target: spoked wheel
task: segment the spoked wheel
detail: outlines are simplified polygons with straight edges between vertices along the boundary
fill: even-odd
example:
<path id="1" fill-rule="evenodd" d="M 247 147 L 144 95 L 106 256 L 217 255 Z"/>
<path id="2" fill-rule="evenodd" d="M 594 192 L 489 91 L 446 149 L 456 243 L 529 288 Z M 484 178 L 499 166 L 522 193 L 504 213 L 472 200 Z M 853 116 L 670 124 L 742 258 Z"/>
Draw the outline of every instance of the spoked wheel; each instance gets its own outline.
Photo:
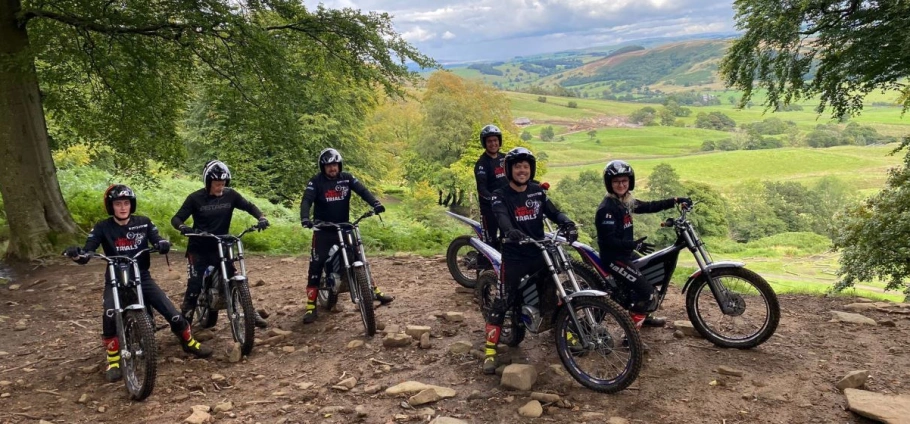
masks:
<path id="1" fill-rule="evenodd" d="M 365 267 L 361 266 L 354 269 L 354 275 L 359 295 L 359 300 L 358 304 L 367 337 L 371 337 L 375 335 L 376 331 L 375 313 L 373 303 L 373 294 L 367 276 L 367 272 Z"/>
<path id="2" fill-rule="evenodd" d="M 580 297 L 572 300 L 571 304 L 560 308 L 554 330 L 557 351 L 563 364 L 572 377 L 587 388 L 604 393 L 614 393 L 625 389 L 637 379 L 643 362 L 643 350 L 639 334 L 627 312 L 608 299 L 589 297 Z M 570 307 L 578 319 L 577 327 L 570 314 Z"/>
<path id="3" fill-rule="evenodd" d="M 123 376 L 130 398 L 138 401 L 147 398 L 152 392 L 156 381 L 157 347 L 154 328 L 148 315 L 145 311 L 129 310 L 124 312 L 123 324 L 125 344 L 121 350 L 121 360 Z"/>
<path id="4" fill-rule="evenodd" d="M 605 291 L 605 284 L 602 277 L 591 266 L 571 258 L 570 262 L 581 289 L 584 290 L 588 289 Z"/>
<path id="5" fill-rule="evenodd" d="M 255 313 L 251 297 L 248 286 L 245 281 L 232 280 L 230 284 L 232 306 L 229 311 L 229 316 L 233 338 L 236 342 L 241 344 L 241 353 L 246 356 L 251 352 L 254 344 L 254 337 Z"/>
<path id="6" fill-rule="evenodd" d="M 470 243 L 472 236 L 464 235 L 456 238 L 451 242 L 447 250 L 446 259 L 447 266 L 451 274 L 458 284 L 468 288 L 475 288 L 478 276 L 482 265 L 488 262 L 485 257 L 474 248 Z"/>
<path id="7" fill-rule="evenodd" d="M 487 270 L 480 274 L 475 291 L 477 297 L 479 301 L 482 314 L 486 320 L 492 310 L 493 304 L 499 294 L 499 281 L 495 272 L 491 270 Z M 526 334 L 526 330 L 520 321 L 520 315 L 515 310 L 510 310 L 506 312 L 500 335 L 499 342 L 512 347 L 518 346 L 523 340 Z"/>
<path id="8" fill-rule="evenodd" d="M 214 308 L 212 304 L 213 300 L 210 295 L 211 290 L 207 288 L 204 288 L 197 300 L 197 305 L 193 311 L 193 323 L 194 327 L 205 328 L 211 328 L 217 323 L 218 317 L 218 310 Z"/>
<path id="9" fill-rule="evenodd" d="M 760 345 L 773 335 L 779 322 L 780 314 L 778 299 L 770 285 L 759 275 L 745 268 L 724 268 L 711 271 L 711 276 L 727 293 L 730 310 L 726 313 L 722 311 L 707 279 L 703 276 L 689 287 L 686 296 L 686 310 L 694 328 L 702 335 L 717 346 L 733 348 L 746 349 Z"/>

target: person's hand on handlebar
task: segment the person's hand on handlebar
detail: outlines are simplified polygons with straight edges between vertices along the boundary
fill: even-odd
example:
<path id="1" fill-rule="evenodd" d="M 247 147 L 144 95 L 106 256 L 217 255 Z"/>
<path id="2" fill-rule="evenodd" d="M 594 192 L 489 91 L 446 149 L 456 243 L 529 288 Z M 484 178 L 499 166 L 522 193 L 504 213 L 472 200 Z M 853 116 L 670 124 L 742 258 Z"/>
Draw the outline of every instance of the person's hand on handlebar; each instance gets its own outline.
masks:
<path id="1" fill-rule="evenodd" d="M 506 235 L 509 240 L 514 241 L 520 241 L 525 238 L 525 236 L 523 232 L 517 229 L 511 229 L 507 231 Z"/>
<path id="2" fill-rule="evenodd" d="M 195 234 L 196 232 L 194 229 L 184 224 L 183 224 L 178 227 L 179 232 L 180 231 L 181 235 Z"/>

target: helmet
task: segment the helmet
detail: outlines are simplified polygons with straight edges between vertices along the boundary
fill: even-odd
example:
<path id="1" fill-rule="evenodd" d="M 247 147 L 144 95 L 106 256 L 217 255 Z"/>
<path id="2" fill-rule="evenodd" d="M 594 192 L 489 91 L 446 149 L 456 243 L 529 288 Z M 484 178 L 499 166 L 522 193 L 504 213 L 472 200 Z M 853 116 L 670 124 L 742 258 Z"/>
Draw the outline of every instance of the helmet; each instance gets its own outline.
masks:
<path id="1" fill-rule="evenodd" d="M 494 135 L 498 137 L 501 145 L 502 143 L 502 132 L 497 126 L 490 124 L 483 127 L 480 133 L 480 139 L 481 145 L 485 150 L 486 146 L 485 140 L 489 136 Z"/>
<path id="2" fill-rule="evenodd" d="M 320 170 L 324 175 L 325 171 L 325 165 L 333 163 L 337 163 L 339 166 L 339 172 L 343 171 L 342 165 L 343 159 L 339 152 L 333 148 L 327 148 L 320 152 L 319 156 L 318 163 Z"/>
<path id="3" fill-rule="evenodd" d="M 612 188 L 612 179 L 617 176 L 629 176 L 629 191 L 633 191 L 635 186 L 635 176 L 634 171 L 631 166 L 627 162 L 620 160 L 613 160 L 608 163 L 604 169 L 603 173 L 603 177 L 607 192 L 611 194 L 615 194 Z"/>
<path id="4" fill-rule="evenodd" d="M 509 151 L 506 155 L 504 160 L 505 164 L 506 177 L 511 183 L 512 179 L 512 167 L 515 163 L 523 161 L 529 162 L 531 170 L 529 181 L 534 180 L 536 172 L 536 159 L 532 152 L 526 148 L 522 147 L 516 147 Z"/>
<path id="5" fill-rule="evenodd" d="M 130 199 L 130 214 L 135 213 L 137 203 L 135 194 L 131 188 L 125 185 L 118 184 L 109 186 L 104 193 L 104 203 L 106 211 L 110 216 L 114 216 L 113 204 L 114 200 L 126 199 Z"/>
<path id="6" fill-rule="evenodd" d="M 211 160 L 205 166 L 203 172 L 203 177 L 206 190 L 209 190 L 212 181 L 225 181 L 227 186 L 230 184 L 231 176 L 229 169 L 223 162 L 216 160 Z"/>

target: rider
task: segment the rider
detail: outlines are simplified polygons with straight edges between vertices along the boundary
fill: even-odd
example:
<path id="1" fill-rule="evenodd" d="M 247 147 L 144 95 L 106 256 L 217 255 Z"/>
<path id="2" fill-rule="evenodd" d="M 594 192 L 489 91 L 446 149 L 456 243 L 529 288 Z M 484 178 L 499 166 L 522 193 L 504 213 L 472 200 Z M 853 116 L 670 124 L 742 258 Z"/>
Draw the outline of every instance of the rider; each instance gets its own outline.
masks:
<path id="1" fill-rule="evenodd" d="M 359 180 L 349 173 L 343 172 L 342 155 L 333 148 L 325 148 L 318 156 L 319 173 L 309 180 L 301 204 L 301 225 L 306 228 L 313 228 L 314 224 L 310 219 L 310 208 L 314 205 L 313 220 L 336 223 L 349 222 L 351 191 L 356 193 L 373 208 L 374 213 L 379 214 L 385 212 L 385 208 Z M 321 274 L 329 255 L 329 250 L 337 241 L 336 234 L 316 229 L 313 233 L 311 245 L 311 257 L 308 274 L 306 311 L 303 318 L 305 325 L 314 322 L 317 318 L 316 301 Z M 381 292 L 379 288 L 374 285 L 374 298 L 384 306 L 395 299 Z M 332 278 L 328 272 L 326 278 Z"/>
<path id="2" fill-rule="evenodd" d="M 504 156 L 500 151 L 502 144 L 502 131 L 496 126 L 491 124 L 482 128 L 480 135 L 480 141 L 485 150 L 475 164 L 475 177 L 479 199 L 481 218 L 485 238 L 484 242 L 498 250 L 500 249 L 500 241 L 499 226 L 492 208 L 492 193 L 496 190 L 509 185 L 504 166 Z"/>
<path id="3" fill-rule="evenodd" d="M 229 169 L 222 161 L 212 160 L 205 165 L 203 171 L 204 188 L 189 194 L 180 208 L 171 219 L 171 224 L 184 235 L 199 232 L 205 232 L 217 235 L 228 234 L 234 209 L 242 209 L 259 220 L 257 226 L 260 230 L 268 227 L 269 223 L 262 212 L 251 202 L 230 187 L 231 175 Z M 188 243 L 186 255 L 189 277 L 181 311 L 185 317 L 189 317 L 196 305 L 203 286 L 204 271 L 210 266 L 219 267 L 220 260 L 216 238 L 191 237 Z M 256 327 L 265 328 L 269 324 L 255 311 L 254 315 Z M 193 217 L 193 226 L 189 227 L 184 223 L 189 217 Z"/>
<path id="4" fill-rule="evenodd" d="M 148 248 L 150 243 L 162 254 L 167 254 L 171 244 L 160 236 L 157 228 L 147 216 L 134 215 L 137 203 L 135 193 L 126 185 L 112 185 L 104 193 L 104 204 L 107 212 L 111 217 L 97 223 L 87 237 L 84 247 L 73 246 L 66 249 L 65 254 L 79 264 L 85 264 L 89 262 L 92 253 L 100 246 L 107 256 L 132 256 L 144 249 Z M 139 276 L 141 280 L 142 296 L 147 304 L 156 310 L 167 320 L 173 333 L 177 336 L 184 351 L 198 357 L 204 358 L 212 355 L 212 349 L 203 346 L 193 338 L 190 325 L 179 312 L 152 278 L 149 271 L 150 257 L 147 252 L 138 257 Z M 114 305 L 111 284 L 106 283 L 103 294 L 102 338 L 107 354 L 106 377 L 108 381 L 116 381 L 122 377 L 120 367 L 120 349 L 113 312 Z M 109 280 L 116 277 L 107 275 L 104 279 Z"/>
<path id="5" fill-rule="evenodd" d="M 647 282 L 633 261 L 633 251 L 648 254 L 654 251 L 654 245 L 645 241 L 646 237 L 634 240 L 632 213 L 654 213 L 672 208 L 678 204 L 692 204 L 691 198 L 679 197 L 656 201 L 642 201 L 635 199 L 632 193 L 635 187 L 635 175 L 633 169 L 627 162 L 620 160 L 612 160 L 604 167 L 603 176 L 607 194 L 599 206 L 595 216 L 595 223 L 601 260 L 607 270 L 619 283 L 631 288 L 634 294 L 630 311 L 634 322 L 639 329 L 642 325 L 662 327 L 665 323 L 665 319 L 649 316 L 649 312 L 658 307 L 654 287 Z"/>
<path id="6" fill-rule="evenodd" d="M 492 207 L 499 225 L 509 240 L 516 242 L 528 237 L 538 240 L 544 239 L 544 216 L 559 224 L 563 228 L 567 241 L 574 242 L 577 238 L 577 230 L 573 221 L 559 211 L 539 185 L 533 181 L 536 170 L 536 157 L 527 149 L 520 146 L 511 150 L 504 158 L 506 175 L 509 182 L 507 186 L 495 191 L 492 197 Z M 505 315 L 510 304 L 517 299 L 520 282 L 524 276 L 533 274 L 547 266 L 538 247 L 532 244 L 503 243 L 502 248 L 502 257 L 500 293 L 494 301 L 486 325 L 485 359 L 482 366 L 483 372 L 487 374 L 495 374 L 496 364 L 496 349 Z"/>

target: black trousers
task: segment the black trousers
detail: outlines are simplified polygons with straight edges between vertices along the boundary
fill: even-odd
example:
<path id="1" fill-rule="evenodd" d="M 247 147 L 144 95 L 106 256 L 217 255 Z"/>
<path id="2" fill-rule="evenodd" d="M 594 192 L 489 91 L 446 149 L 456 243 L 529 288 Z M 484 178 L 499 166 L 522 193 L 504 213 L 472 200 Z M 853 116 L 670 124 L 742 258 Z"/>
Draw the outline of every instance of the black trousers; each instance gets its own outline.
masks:
<path id="1" fill-rule="evenodd" d="M 547 267 L 542 254 L 535 257 L 516 259 L 505 257 L 501 267 L 499 296 L 493 303 L 487 323 L 499 326 L 503 324 L 507 310 L 521 300 L 519 291 L 522 279 L 527 275 L 532 275 Z M 540 299 L 544 301 L 545 293 L 540 286 L 552 283 L 545 274 L 538 279 L 538 288 Z"/>
<path id="2" fill-rule="evenodd" d="M 323 270 L 326 268 L 330 250 L 332 246 L 338 243 L 338 235 L 337 230 L 330 230 L 326 231 L 314 231 L 311 244 L 311 258 L 309 266 L 307 287 L 318 287 Z M 329 267 L 326 271 L 326 278 L 332 278 L 331 274 L 340 272 L 340 262 L 336 261 L 328 265 Z"/>
<path id="3" fill-rule="evenodd" d="M 144 273 L 141 276 L 141 282 L 142 294 L 145 304 L 161 314 L 168 322 L 172 331 L 176 334 L 180 334 L 187 328 L 188 323 L 157 284 L 155 280 L 151 278 L 149 274 Z M 113 290 L 111 285 L 108 282 L 103 293 L 103 305 L 104 311 L 102 319 L 102 336 L 106 338 L 116 337 L 116 323 L 114 317 L 114 303 Z M 119 289 L 123 296 L 123 290 L 130 290 L 128 289 Z M 121 303 L 121 307 L 128 306 Z"/>
<path id="4" fill-rule="evenodd" d="M 499 228 L 498 222 L 492 209 L 487 209 L 481 208 L 481 223 L 484 235 L 484 243 L 485 243 L 499 251 L 501 250 L 501 238 L 504 237 Z"/>
<path id="5" fill-rule="evenodd" d="M 605 261 L 605 269 L 612 276 L 619 286 L 626 287 L 630 289 L 633 295 L 632 304 L 621 306 L 628 307 L 631 312 L 640 313 L 648 313 L 657 305 L 653 305 L 655 298 L 655 289 L 644 277 L 638 268 L 630 257 L 620 257 Z"/>

